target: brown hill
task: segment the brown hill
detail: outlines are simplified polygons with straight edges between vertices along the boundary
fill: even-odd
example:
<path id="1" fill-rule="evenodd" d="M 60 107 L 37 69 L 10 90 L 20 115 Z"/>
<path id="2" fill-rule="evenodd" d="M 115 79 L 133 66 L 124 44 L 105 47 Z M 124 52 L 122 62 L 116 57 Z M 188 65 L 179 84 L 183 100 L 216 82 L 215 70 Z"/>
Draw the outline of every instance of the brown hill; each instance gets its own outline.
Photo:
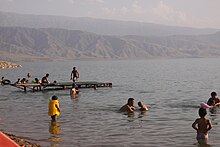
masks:
<path id="1" fill-rule="evenodd" d="M 56 29 L 49 28 L 43 29 L 39 29 L 15 27 L 0 27 L 0 46 L 1 60 L 17 61 L 20 60 L 60 60 L 83 59 L 143 59 L 159 57 L 211 57 L 220 55 L 220 33 L 205 35 L 188 36 L 184 35 L 180 36 L 154 37 L 126 36 L 121 37 L 117 36 L 109 36 L 99 35 L 83 31 L 74 30 Z"/>

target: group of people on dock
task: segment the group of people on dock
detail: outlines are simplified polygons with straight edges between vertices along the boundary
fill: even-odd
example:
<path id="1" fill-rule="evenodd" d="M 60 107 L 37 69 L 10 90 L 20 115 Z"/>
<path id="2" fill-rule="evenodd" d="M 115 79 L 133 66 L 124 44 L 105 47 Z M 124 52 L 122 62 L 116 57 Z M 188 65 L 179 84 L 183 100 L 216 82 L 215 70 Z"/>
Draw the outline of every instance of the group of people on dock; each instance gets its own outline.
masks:
<path id="1" fill-rule="evenodd" d="M 45 85 L 43 84 L 49 84 L 50 82 L 48 78 L 49 78 L 49 74 L 48 72 L 45 76 L 44 75 L 40 81 L 38 78 L 33 78 L 35 79 L 30 82 L 31 75 L 29 72 L 27 75 L 27 78 L 21 78 L 23 79 L 18 78 L 16 82 L 13 84 L 22 84 L 33 83 Z M 73 67 L 73 70 L 71 71 L 70 80 L 73 80 L 71 81 L 76 82 L 79 78 L 79 73 L 76 68 L 77 67 Z M 54 83 L 56 82 L 55 80 Z M 3 82 L 3 79 L 2 80 Z"/>

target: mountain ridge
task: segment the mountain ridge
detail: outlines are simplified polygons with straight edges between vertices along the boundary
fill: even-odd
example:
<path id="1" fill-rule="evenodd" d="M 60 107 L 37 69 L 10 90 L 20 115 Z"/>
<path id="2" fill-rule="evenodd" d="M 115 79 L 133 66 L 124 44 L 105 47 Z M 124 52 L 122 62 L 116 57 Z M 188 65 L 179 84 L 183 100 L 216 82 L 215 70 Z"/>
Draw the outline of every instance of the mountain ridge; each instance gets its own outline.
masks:
<path id="1" fill-rule="evenodd" d="M 101 35 L 89 32 L 78 30 L 71 30 L 51 28 L 42 28 L 38 29 L 34 28 L 14 27 L 0 27 L 0 46 L 1 60 L 19 61 L 42 60 L 87 60 L 98 59 L 103 60 L 110 59 L 108 60 L 117 59 L 139 59 L 162 58 L 171 58 L 214 57 L 220 57 L 220 32 L 212 34 L 200 35 L 182 35 L 158 36 L 148 37 L 131 35 L 125 36 L 119 36 Z"/>
<path id="2" fill-rule="evenodd" d="M 220 29 L 204 28 L 196 28 L 184 27 L 170 26 L 158 24 L 130 21 L 125 21 L 115 20 L 103 19 L 83 17 L 72 17 L 62 16 L 44 15 L 22 14 L 15 13 L 11 12 L 4 12 L 0 11 L 0 26 L 5 26 L 14 27 L 21 26 L 19 27 L 38 28 L 61 28 L 69 30 L 80 30 L 94 33 L 102 35 L 111 35 L 122 36 L 126 35 L 149 36 L 165 36 L 185 34 L 186 35 L 195 35 L 215 33 L 215 32 L 220 31 Z"/>

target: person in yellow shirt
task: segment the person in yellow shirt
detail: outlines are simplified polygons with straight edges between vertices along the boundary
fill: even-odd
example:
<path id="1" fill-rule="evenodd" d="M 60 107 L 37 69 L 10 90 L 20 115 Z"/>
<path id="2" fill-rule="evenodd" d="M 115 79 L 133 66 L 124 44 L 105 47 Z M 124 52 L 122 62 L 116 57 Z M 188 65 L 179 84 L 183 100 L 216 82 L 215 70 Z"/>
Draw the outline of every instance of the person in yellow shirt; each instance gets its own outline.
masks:
<path id="1" fill-rule="evenodd" d="M 58 97 L 54 95 L 53 97 L 52 95 L 52 99 L 49 100 L 48 107 L 48 115 L 51 116 L 52 122 L 56 122 L 57 118 L 57 116 L 61 115 L 60 114 L 60 111 Z"/>

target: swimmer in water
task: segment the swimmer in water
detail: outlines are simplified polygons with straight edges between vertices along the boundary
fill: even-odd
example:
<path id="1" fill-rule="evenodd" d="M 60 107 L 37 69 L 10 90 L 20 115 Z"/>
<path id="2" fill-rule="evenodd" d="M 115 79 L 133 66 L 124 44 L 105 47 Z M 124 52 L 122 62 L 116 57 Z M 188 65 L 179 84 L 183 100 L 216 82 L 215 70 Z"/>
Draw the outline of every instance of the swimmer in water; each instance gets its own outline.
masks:
<path id="1" fill-rule="evenodd" d="M 139 110 L 142 111 L 147 111 L 148 110 L 147 106 L 140 101 L 138 103 L 139 108 L 140 106 Z"/>
<path id="2" fill-rule="evenodd" d="M 79 94 L 79 90 L 76 84 L 74 83 L 73 82 L 72 88 L 70 90 L 70 95 L 72 95 Z"/>
<path id="3" fill-rule="evenodd" d="M 120 109 L 121 112 L 130 112 L 128 113 L 134 112 L 135 108 L 134 107 L 134 98 L 129 98 L 127 102 L 127 104 L 123 105 Z"/>

